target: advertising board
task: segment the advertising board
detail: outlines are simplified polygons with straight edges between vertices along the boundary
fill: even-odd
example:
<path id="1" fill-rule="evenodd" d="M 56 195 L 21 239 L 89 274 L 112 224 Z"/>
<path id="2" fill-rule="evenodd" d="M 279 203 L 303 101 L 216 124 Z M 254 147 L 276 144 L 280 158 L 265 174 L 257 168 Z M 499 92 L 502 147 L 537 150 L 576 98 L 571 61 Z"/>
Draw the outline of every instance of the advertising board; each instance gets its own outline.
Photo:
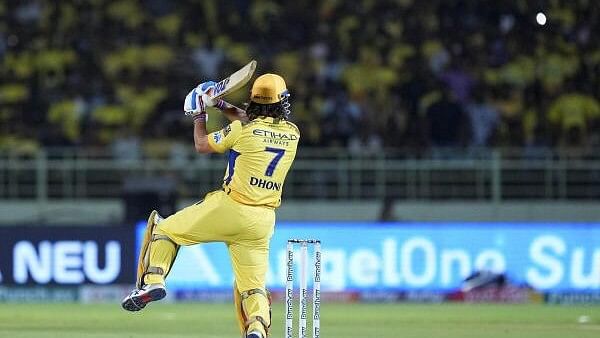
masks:
<path id="1" fill-rule="evenodd" d="M 273 238 L 270 256 L 270 268 L 267 278 L 268 287 L 274 290 L 283 289 L 285 278 L 285 247 L 287 238 L 319 238 L 322 242 L 322 290 L 332 292 L 365 291 L 450 291 L 459 288 L 464 278 L 476 270 L 487 270 L 505 273 L 514 284 L 526 284 L 540 291 L 600 291 L 600 224 L 584 223 L 459 223 L 440 222 L 422 223 L 304 222 L 279 222 Z M 181 248 L 168 280 L 170 289 L 222 290 L 231 288 L 233 278 L 226 246 L 220 242 Z M 139 243 L 145 222 L 137 226 L 137 238 Z"/>
<path id="2" fill-rule="evenodd" d="M 37 285 L 60 286 L 87 284 L 95 284 L 102 285 L 119 283 L 126 284 L 133 283 L 135 279 L 134 252 L 135 246 L 133 229 L 129 227 L 87 226 L 83 227 L 39 226 L 0 227 L 0 285 L 9 286 L 28 286 Z"/>

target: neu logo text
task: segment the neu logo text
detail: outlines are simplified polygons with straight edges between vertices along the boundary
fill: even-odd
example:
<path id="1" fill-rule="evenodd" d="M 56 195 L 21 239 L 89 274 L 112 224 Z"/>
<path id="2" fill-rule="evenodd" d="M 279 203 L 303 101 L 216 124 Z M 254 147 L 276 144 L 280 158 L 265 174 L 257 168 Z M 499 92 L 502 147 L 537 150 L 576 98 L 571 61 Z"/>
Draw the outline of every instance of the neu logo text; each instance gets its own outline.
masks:
<path id="1" fill-rule="evenodd" d="M 93 283 L 102 284 L 113 282 L 119 275 L 121 268 L 121 248 L 118 241 L 110 241 L 105 244 L 104 251 L 104 266 L 100 268 L 99 263 L 100 254 L 97 242 L 91 241 L 59 241 L 55 242 L 43 241 L 36 246 L 28 241 L 21 241 L 16 243 L 13 249 L 13 274 L 15 283 L 22 284 L 32 281 L 41 284 L 45 284 L 53 281 L 60 284 L 79 284 L 88 281 Z"/>

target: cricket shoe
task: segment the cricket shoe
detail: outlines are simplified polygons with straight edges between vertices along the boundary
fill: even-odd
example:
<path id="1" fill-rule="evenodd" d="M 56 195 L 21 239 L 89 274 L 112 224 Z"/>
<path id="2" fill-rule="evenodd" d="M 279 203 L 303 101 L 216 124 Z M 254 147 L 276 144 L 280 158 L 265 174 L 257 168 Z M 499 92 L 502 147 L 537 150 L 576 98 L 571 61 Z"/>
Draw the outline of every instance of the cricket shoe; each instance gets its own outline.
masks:
<path id="1" fill-rule="evenodd" d="M 245 337 L 248 338 L 263 338 L 262 334 L 261 333 L 257 331 L 255 331 L 248 333 L 249 334 Z"/>
<path id="2" fill-rule="evenodd" d="M 137 311 L 141 310 L 149 303 L 153 301 L 157 301 L 163 299 L 166 295 L 166 290 L 164 286 L 160 284 L 151 284 L 145 286 L 141 289 L 136 289 L 131 292 L 128 296 L 124 298 L 121 304 L 124 309 L 128 311 Z"/>

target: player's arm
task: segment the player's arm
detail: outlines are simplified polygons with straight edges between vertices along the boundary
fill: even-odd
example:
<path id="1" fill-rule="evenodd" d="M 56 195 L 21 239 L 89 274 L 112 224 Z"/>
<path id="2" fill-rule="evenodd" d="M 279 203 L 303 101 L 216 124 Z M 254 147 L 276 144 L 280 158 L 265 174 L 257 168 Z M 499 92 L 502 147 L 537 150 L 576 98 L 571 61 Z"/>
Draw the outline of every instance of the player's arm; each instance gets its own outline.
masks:
<path id="1" fill-rule="evenodd" d="M 194 140 L 195 150 L 200 153 L 212 153 L 216 151 L 209 145 L 208 138 L 208 134 L 206 128 L 206 120 L 200 119 L 194 119 Z"/>
<path id="2" fill-rule="evenodd" d="M 222 112 L 225 117 L 231 122 L 238 120 L 242 122 L 248 122 L 248 118 L 245 110 L 229 103 L 223 100 L 219 100 L 219 101 L 215 107 L 219 108 Z"/>
<path id="3" fill-rule="evenodd" d="M 194 143 L 196 151 L 200 153 L 211 153 L 215 151 L 210 146 L 208 142 L 208 133 L 206 129 L 206 122 L 208 117 L 206 111 L 206 107 L 214 105 L 214 102 L 207 95 L 214 87 L 214 81 L 208 81 L 191 90 L 186 97 L 184 103 L 184 108 L 185 114 L 192 117 L 194 122 Z"/>
<path id="4" fill-rule="evenodd" d="M 231 148 L 235 143 L 241 133 L 241 122 L 234 121 L 223 129 L 211 133 L 207 133 L 205 120 L 198 119 L 194 121 L 194 142 L 196 151 L 200 153 L 222 153 Z"/>

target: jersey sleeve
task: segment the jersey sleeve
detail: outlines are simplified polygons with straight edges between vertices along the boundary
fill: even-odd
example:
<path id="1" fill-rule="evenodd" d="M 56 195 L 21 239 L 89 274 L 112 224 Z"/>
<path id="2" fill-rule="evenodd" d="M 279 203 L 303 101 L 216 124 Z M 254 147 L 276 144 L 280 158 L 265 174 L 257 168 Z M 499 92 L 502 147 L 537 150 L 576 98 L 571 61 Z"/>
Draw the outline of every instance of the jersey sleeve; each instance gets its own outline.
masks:
<path id="1" fill-rule="evenodd" d="M 233 147 L 235 143 L 239 138 L 242 132 L 242 123 L 238 120 L 234 121 L 224 128 L 218 131 L 208 134 L 208 142 L 211 148 L 217 152 L 222 153 L 229 149 Z"/>

